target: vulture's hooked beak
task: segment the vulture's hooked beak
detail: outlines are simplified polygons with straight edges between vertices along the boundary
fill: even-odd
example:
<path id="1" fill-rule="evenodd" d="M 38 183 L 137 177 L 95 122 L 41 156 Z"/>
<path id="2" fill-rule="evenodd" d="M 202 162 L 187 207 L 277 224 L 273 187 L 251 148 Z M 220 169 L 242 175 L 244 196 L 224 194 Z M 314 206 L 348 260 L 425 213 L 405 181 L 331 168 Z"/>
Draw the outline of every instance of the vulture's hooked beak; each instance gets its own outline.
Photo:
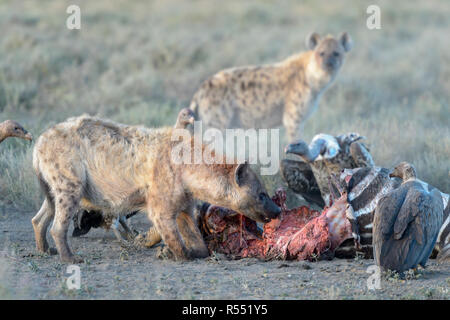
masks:
<path id="1" fill-rule="evenodd" d="M 284 149 L 285 154 L 293 153 L 293 149 L 292 144 L 288 144 L 290 145 L 287 145 Z"/>
<path id="2" fill-rule="evenodd" d="M 306 145 L 302 142 L 294 142 L 296 143 L 292 143 L 286 146 L 284 151 L 285 151 L 286 154 L 290 154 L 288 153 L 295 154 L 301 156 L 305 155 L 307 151 L 307 145 Z"/>
<path id="3" fill-rule="evenodd" d="M 364 140 L 367 138 L 364 136 L 359 136 L 357 137 L 350 142 L 353 143 L 360 140 Z"/>
<path id="4" fill-rule="evenodd" d="M 33 135 L 32 137 L 31 133 L 27 132 L 25 136 L 24 135 L 24 139 L 29 140 L 27 141 L 32 141 L 33 139 Z"/>
<path id="5" fill-rule="evenodd" d="M 399 177 L 398 174 L 397 174 L 395 169 L 391 169 L 389 172 L 389 176 L 390 178 Z"/>

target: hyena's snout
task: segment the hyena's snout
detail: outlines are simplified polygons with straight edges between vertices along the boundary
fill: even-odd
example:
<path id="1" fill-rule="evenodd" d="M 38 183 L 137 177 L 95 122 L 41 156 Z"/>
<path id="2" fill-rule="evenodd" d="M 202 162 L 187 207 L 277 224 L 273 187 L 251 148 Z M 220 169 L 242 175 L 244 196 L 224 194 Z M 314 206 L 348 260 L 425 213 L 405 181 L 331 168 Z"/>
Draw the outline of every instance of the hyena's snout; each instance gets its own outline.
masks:
<path id="1" fill-rule="evenodd" d="M 263 220 L 268 221 L 272 219 L 277 218 L 281 212 L 281 208 L 277 206 L 267 194 L 263 193 L 262 192 L 259 196 L 259 200 L 262 206 L 263 210 Z"/>
<path id="2" fill-rule="evenodd" d="M 333 55 L 329 56 L 326 62 L 326 65 L 328 69 L 338 69 L 340 66 L 341 62 L 340 58 Z"/>

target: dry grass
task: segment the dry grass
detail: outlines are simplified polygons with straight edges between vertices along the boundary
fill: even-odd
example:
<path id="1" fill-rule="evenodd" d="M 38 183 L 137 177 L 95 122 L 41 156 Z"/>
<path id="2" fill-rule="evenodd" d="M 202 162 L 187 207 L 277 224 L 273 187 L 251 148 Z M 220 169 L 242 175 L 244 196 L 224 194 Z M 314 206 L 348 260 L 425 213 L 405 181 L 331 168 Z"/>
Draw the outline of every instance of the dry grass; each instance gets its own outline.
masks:
<path id="1" fill-rule="evenodd" d="M 69 1 L 11 1 L 0 2 L 0 120 L 11 118 L 20 121 L 36 136 L 53 123 L 87 112 L 132 124 L 141 123 L 150 126 L 173 124 L 178 109 L 187 105 L 193 93 L 203 79 L 225 67 L 273 62 L 304 49 L 304 38 L 311 31 L 336 34 L 346 29 L 356 42 L 336 83 L 324 96 L 319 109 L 306 126 L 306 140 L 319 132 L 336 134 L 355 130 L 367 136 L 377 165 L 391 166 L 404 159 L 414 163 L 421 177 L 446 192 L 450 191 L 449 167 L 450 149 L 449 109 L 450 81 L 450 19 L 450 8 L 447 1 L 338 1 L 229 1 L 114 1 L 70 1 L 80 5 L 82 12 L 82 31 L 70 31 L 65 28 L 66 10 Z M 0 145 L 0 204 L 28 210 L 38 207 L 40 196 L 31 167 L 31 148 L 29 144 L 11 140 Z M 382 30 L 370 31 L 365 26 L 366 8 L 370 4 L 379 4 L 382 11 Z"/>

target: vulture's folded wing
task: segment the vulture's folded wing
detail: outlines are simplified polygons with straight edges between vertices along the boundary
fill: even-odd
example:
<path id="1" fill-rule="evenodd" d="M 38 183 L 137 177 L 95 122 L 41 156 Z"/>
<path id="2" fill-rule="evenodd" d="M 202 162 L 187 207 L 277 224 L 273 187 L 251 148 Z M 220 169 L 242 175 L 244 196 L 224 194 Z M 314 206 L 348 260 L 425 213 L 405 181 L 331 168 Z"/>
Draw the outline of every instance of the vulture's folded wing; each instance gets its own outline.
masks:
<path id="1" fill-rule="evenodd" d="M 443 206 L 441 198 L 438 192 L 429 193 L 422 188 L 410 188 L 400 211 L 396 222 L 394 228 L 395 239 L 402 239 L 405 243 L 406 256 L 403 262 L 405 269 L 415 267 L 420 263 L 424 266 L 429 257 L 436 242 L 440 226 L 442 224 Z"/>
<path id="2" fill-rule="evenodd" d="M 285 159 L 281 161 L 281 171 L 283 179 L 287 182 L 288 186 L 293 190 L 298 193 L 306 193 L 310 191 L 310 187 L 311 177 L 314 177 L 310 167 L 307 163 L 299 161 Z"/>
<path id="3" fill-rule="evenodd" d="M 423 267 L 430 256 L 436 243 L 441 227 L 443 223 L 444 215 L 444 205 L 442 201 L 441 193 L 437 189 L 433 189 L 429 196 L 429 202 L 423 207 L 423 211 L 422 215 L 424 220 L 424 235 L 426 244 L 423 250 L 423 254 L 420 259 L 420 263 L 421 263 Z"/>
<path id="4" fill-rule="evenodd" d="M 350 152 L 353 159 L 357 167 L 372 167 L 375 165 L 372 157 L 367 147 L 361 142 L 355 142 L 350 145 Z"/>
<path id="5" fill-rule="evenodd" d="M 383 197 L 378 201 L 374 217 L 374 229 L 377 228 L 377 233 L 385 238 L 389 238 L 394 232 L 394 226 L 396 222 L 399 213 L 405 200 L 408 190 L 404 188 L 399 188 L 393 190 Z"/>
<path id="6" fill-rule="evenodd" d="M 309 164 L 301 161 L 289 160 L 290 159 L 285 159 L 280 162 L 281 171 L 283 179 L 285 180 L 291 190 L 303 196 L 307 201 L 315 203 L 320 206 L 325 206 L 316 180 Z"/>
<path id="7" fill-rule="evenodd" d="M 397 252 L 398 243 L 393 238 L 394 227 L 395 221 L 405 198 L 407 191 L 408 190 L 401 188 L 392 191 L 378 201 L 374 216 L 373 225 L 373 245 L 374 257 L 378 265 L 391 268 L 399 264 L 403 257 L 404 252 Z"/>
<path id="8" fill-rule="evenodd" d="M 394 225 L 394 237 L 397 241 L 402 238 L 407 228 L 410 227 L 412 228 L 413 235 L 417 242 L 422 245 L 424 241 L 424 236 L 422 226 L 425 217 L 424 216 L 426 208 L 429 207 L 429 199 L 425 193 L 421 190 L 410 188 L 407 194 L 404 202 L 401 207 L 398 215 Z"/>

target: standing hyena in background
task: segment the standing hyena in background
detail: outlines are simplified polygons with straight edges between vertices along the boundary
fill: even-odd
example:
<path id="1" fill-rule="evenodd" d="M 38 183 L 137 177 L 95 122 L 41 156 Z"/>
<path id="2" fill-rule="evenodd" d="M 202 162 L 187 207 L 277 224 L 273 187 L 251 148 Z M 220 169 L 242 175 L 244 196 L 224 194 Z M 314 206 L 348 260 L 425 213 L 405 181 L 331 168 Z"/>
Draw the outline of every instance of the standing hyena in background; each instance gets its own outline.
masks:
<path id="1" fill-rule="evenodd" d="M 278 63 L 260 66 L 238 67 L 221 71 L 204 82 L 194 96 L 190 106 L 205 126 L 221 129 L 232 128 L 272 128 L 282 124 L 286 128 L 288 140 L 293 141 L 301 131 L 304 122 L 315 110 L 321 95 L 333 81 L 344 61 L 344 56 L 352 47 L 351 37 L 345 32 L 338 39 L 328 36 L 322 39 L 316 32 L 306 38 L 307 46 L 310 50 L 290 57 Z"/>
<path id="2" fill-rule="evenodd" d="M 37 249 L 42 252 L 51 252 L 46 237 L 47 228 L 53 220 L 50 232 L 54 240 L 61 259 L 66 262 L 81 262 L 80 258 L 73 255 L 67 241 L 68 226 L 73 216 L 80 210 L 93 210 L 102 212 L 103 218 L 115 218 L 133 211 L 146 211 L 161 237 L 177 259 L 198 258 L 208 256 L 208 251 L 200 232 L 193 218 L 194 199 L 196 199 L 232 209 L 258 221 L 265 222 L 278 215 L 280 210 L 269 197 L 259 179 L 247 164 L 232 165 L 176 163 L 172 156 L 172 150 L 179 143 L 186 143 L 189 148 L 194 149 L 193 141 L 172 141 L 173 128 L 150 129 L 142 127 L 123 125 L 87 116 L 80 116 L 56 125 L 44 132 L 38 139 L 33 152 L 33 166 L 45 195 L 45 199 L 40 210 L 32 220 Z M 181 223 L 177 224 L 177 216 L 182 216 Z"/>

